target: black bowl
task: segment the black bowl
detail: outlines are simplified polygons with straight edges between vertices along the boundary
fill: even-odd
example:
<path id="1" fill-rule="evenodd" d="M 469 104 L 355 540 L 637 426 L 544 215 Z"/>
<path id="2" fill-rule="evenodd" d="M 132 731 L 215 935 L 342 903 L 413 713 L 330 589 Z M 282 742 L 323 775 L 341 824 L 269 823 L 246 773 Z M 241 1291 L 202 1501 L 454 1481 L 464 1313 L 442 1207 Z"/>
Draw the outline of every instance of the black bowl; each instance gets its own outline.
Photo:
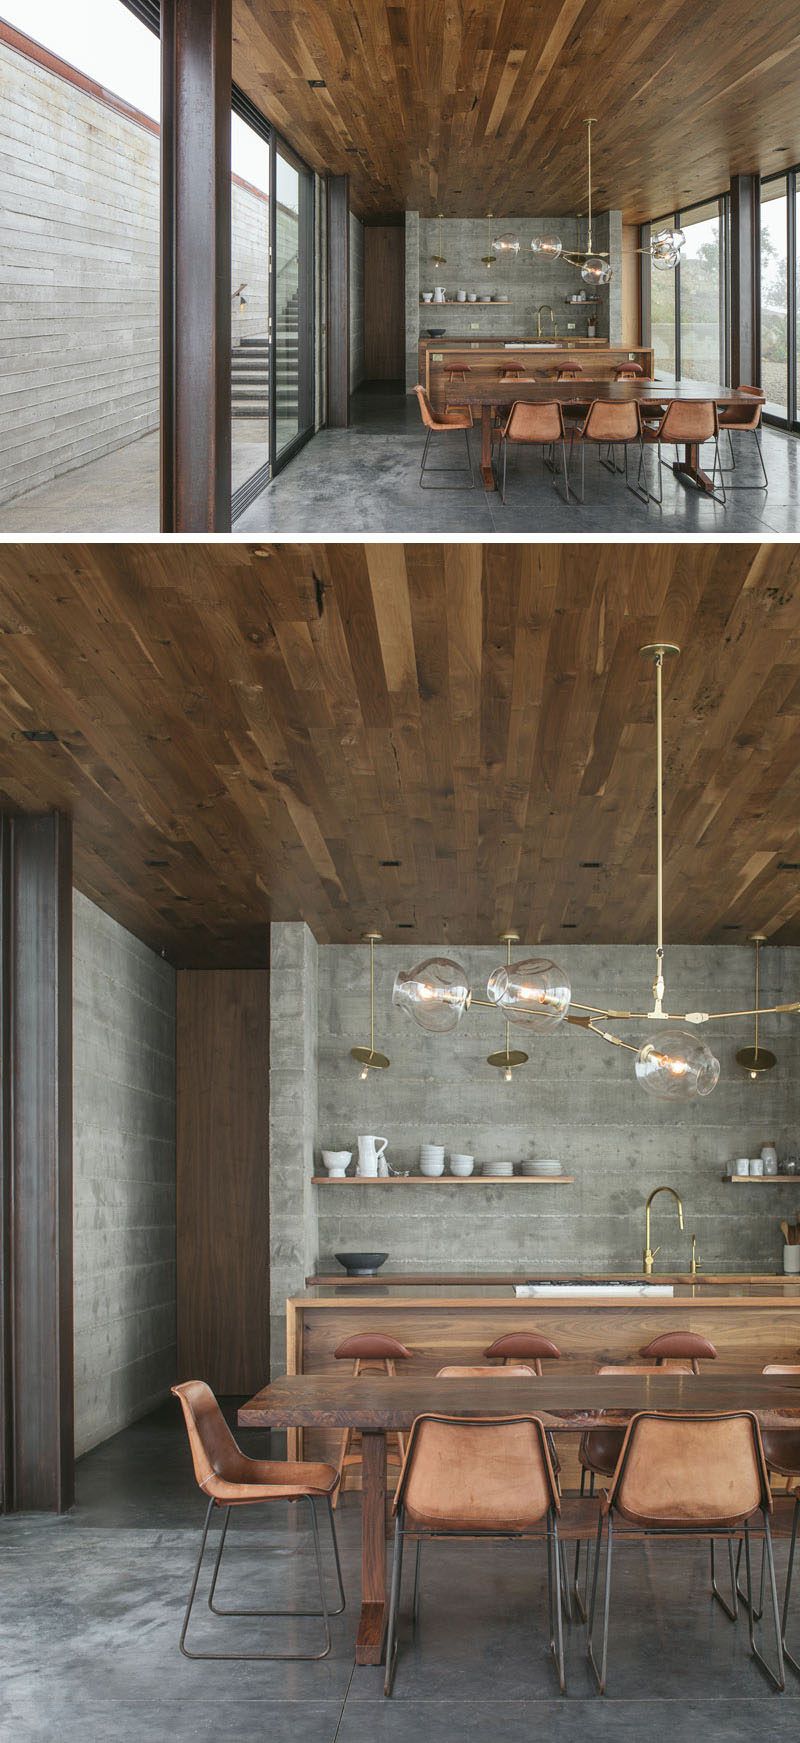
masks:
<path id="1" fill-rule="evenodd" d="M 388 1257 L 388 1253 L 339 1253 L 335 1254 L 336 1259 L 343 1267 L 349 1276 L 374 1276 Z"/>
<path id="2" fill-rule="evenodd" d="M 446 335 L 446 329 L 428 329 L 427 332 L 428 336 L 435 340 Z"/>

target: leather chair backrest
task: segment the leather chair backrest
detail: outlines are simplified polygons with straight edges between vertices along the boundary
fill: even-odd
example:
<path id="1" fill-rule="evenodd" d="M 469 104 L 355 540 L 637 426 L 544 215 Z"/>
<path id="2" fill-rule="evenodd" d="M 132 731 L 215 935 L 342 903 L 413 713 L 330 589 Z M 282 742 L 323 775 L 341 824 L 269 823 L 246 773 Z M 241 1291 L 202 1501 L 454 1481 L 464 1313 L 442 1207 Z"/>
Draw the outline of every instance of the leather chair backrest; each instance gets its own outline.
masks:
<path id="1" fill-rule="evenodd" d="M 591 404 L 581 430 L 582 439 L 600 442 L 623 442 L 638 439 L 641 428 L 641 416 L 639 404 L 635 402 L 621 403 L 596 400 Z"/>
<path id="2" fill-rule="evenodd" d="M 421 385 L 416 385 L 414 391 L 418 399 L 423 424 L 426 428 L 435 430 L 442 427 L 435 414 L 428 393 Z"/>
<path id="3" fill-rule="evenodd" d="M 556 402 L 537 404 L 522 401 L 518 401 L 513 404 L 503 432 L 508 439 L 524 442 L 546 443 L 563 440 L 564 435 L 563 413 L 560 404 Z"/>
<path id="4" fill-rule="evenodd" d="M 610 1503 L 632 1522 L 680 1526 L 734 1528 L 763 1506 L 769 1511 L 772 1505 L 757 1419 L 750 1411 L 708 1415 L 640 1413 L 629 1424 L 609 1495 Z"/>
<path id="5" fill-rule="evenodd" d="M 668 405 L 657 431 L 660 440 L 664 442 L 685 443 L 701 442 L 713 438 L 718 432 L 718 416 L 715 402 L 674 400 Z"/>
<path id="6" fill-rule="evenodd" d="M 560 1511 L 557 1485 L 542 1424 L 536 1416 L 493 1418 L 454 1418 L 430 1414 L 419 1417 L 413 1424 L 393 1506 L 404 1506 L 411 1518 L 432 1530 L 455 1531 L 520 1532 L 542 1519 L 550 1508 Z"/>
<path id="7" fill-rule="evenodd" d="M 188 1435 L 195 1476 L 199 1486 L 209 1495 L 214 1491 L 214 1478 L 220 1478 L 229 1483 L 247 1482 L 250 1462 L 238 1446 L 226 1423 L 211 1388 L 204 1381 L 190 1381 L 171 1387 L 172 1393 L 180 1400 Z"/>

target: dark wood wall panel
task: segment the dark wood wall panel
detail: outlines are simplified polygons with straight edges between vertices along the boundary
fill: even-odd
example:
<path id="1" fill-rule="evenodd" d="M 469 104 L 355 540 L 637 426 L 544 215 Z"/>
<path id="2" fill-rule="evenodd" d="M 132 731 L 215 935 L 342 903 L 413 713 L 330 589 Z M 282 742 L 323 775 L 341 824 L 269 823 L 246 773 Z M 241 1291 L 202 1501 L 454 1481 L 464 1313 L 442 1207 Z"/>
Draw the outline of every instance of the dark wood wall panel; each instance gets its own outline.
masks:
<path id="1" fill-rule="evenodd" d="M 4 1506 L 19 1511 L 65 1511 L 73 1501 L 72 1116 L 72 883 L 71 824 L 65 816 L 18 817 L 3 825 L 2 973 L 3 1161 L 2 1209 Z"/>
<path id="2" fill-rule="evenodd" d="M 180 971 L 177 998 L 177 1285 L 178 1363 L 180 1378 L 203 1378 L 219 1393 L 242 1393 L 264 1383 L 269 1374 L 268 1181 L 269 972 L 265 970 Z"/>
<path id="3" fill-rule="evenodd" d="M 398 226 L 366 226 L 364 232 L 364 310 L 365 374 L 367 380 L 387 380 L 403 378 L 405 373 L 405 230 Z"/>

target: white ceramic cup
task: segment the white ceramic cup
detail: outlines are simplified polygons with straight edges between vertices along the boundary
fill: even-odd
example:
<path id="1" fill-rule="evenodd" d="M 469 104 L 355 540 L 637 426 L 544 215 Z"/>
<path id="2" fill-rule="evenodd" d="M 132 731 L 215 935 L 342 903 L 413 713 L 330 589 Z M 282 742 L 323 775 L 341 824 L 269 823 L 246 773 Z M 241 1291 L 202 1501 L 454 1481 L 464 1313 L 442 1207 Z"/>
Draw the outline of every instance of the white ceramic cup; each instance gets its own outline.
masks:
<path id="1" fill-rule="evenodd" d="M 745 1157 L 735 1159 L 734 1167 L 734 1171 L 737 1176 L 744 1177 L 748 1175 L 750 1171 L 749 1159 Z"/>
<path id="2" fill-rule="evenodd" d="M 783 1252 L 783 1267 L 784 1273 L 793 1275 L 800 1274 L 800 1245 L 784 1245 Z"/>
<path id="3" fill-rule="evenodd" d="M 323 1150 L 322 1155 L 323 1163 L 331 1178 L 343 1178 L 347 1168 L 352 1158 L 352 1153 L 341 1151 L 334 1152 Z"/>
<path id="4" fill-rule="evenodd" d="M 763 1177 L 764 1173 L 764 1162 L 761 1156 L 749 1159 L 749 1176 L 755 1178 Z"/>

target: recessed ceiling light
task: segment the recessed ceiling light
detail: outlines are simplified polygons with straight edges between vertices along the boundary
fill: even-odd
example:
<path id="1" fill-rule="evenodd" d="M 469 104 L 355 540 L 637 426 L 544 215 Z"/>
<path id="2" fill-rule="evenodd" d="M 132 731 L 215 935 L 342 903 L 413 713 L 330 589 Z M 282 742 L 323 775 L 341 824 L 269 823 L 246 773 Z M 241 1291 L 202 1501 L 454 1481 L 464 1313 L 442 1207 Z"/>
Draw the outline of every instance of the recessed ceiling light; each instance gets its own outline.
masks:
<path id="1" fill-rule="evenodd" d="M 577 923 L 563 922 L 561 929 L 577 929 Z"/>
<path id="2" fill-rule="evenodd" d="M 160 868 L 167 867 L 169 863 L 166 859 L 151 859 L 145 861 L 145 865 L 150 868 Z"/>
<path id="3" fill-rule="evenodd" d="M 23 730 L 21 735 L 26 741 L 36 743 L 49 743 L 58 742 L 56 733 L 50 729 L 30 729 Z"/>
<path id="4" fill-rule="evenodd" d="M 399 922 L 398 925 L 398 929 L 414 929 L 414 923 L 406 922 Z"/>
<path id="5" fill-rule="evenodd" d="M 742 929 L 740 924 L 734 923 L 724 923 L 723 928 L 725 930 L 738 930 Z"/>
<path id="6" fill-rule="evenodd" d="M 379 861 L 379 865 L 385 868 L 396 867 L 400 867 L 402 862 L 398 859 L 386 859 Z"/>
<path id="7" fill-rule="evenodd" d="M 603 862 L 595 861 L 585 861 L 579 862 L 579 866 L 584 869 L 603 869 Z"/>
<path id="8" fill-rule="evenodd" d="M 326 81 L 323 79 L 309 79 L 308 81 L 309 88 L 314 89 L 326 88 Z"/>
<path id="9" fill-rule="evenodd" d="M 782 870 L 800 871 L 800 861 L 796 862 L 788 861 L 779 861 L 777 869 Z"/>

